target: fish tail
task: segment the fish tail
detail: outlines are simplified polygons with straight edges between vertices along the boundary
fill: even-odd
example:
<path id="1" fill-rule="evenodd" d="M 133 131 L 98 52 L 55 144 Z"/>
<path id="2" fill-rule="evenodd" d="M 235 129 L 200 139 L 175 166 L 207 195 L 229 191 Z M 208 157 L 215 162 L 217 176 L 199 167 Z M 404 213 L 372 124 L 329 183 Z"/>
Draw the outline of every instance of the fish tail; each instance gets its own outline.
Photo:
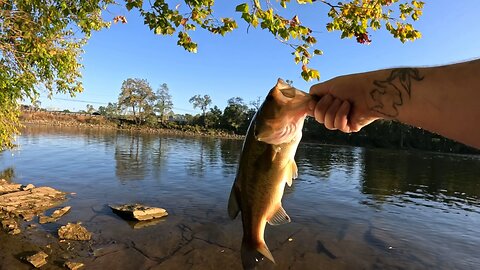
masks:
<path id="1" fill-rule="evenodd" d="M 255 269 L 257 263 L 262 260 L 263 257 L 265 257 L 274 263 L 275 261 L 265 242 L 263 241 L 256 243 L 247 239 L 243 238 L 242 243 L 241 250 L 241 254 L 242 264 L 244 269 Z"/>

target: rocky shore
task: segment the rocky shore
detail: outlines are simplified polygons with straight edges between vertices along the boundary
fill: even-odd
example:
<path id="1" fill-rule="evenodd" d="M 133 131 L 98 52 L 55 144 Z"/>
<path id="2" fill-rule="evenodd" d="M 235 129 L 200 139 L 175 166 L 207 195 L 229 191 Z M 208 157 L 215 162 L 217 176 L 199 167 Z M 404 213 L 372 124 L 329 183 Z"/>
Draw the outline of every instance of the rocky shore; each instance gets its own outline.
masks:
<path id="1" fill-rule="evenodd" d="M 101 257 L 104 247 L 94 248 L 93 234 L 79 222 L 74 223 L 68 222 L 64 225 L 62 217 L 68 214 L 71 208 L 70 206 L 59 207 L 68 200 L 67 193 L 48 187 L 36 187 L 32 184 L 24 185 L 12 183 L 4 179 L 0 179 L 0 269 L 29 269 L 33 268 L 52 269 L 67 269 L 74 270 L 83 268 L 86 261 L 90 262 L 97 257 Z M 126 205 L 111 206 L 112 210 L 119 215 L 128 219 L 139 221 L 133 228 L 142 228 L 157 224 L 161 218 L 168 215 L 165 209 L 137 204 L 128 204 Z M 52 212 L 48 216 L 46 212 Z"/>

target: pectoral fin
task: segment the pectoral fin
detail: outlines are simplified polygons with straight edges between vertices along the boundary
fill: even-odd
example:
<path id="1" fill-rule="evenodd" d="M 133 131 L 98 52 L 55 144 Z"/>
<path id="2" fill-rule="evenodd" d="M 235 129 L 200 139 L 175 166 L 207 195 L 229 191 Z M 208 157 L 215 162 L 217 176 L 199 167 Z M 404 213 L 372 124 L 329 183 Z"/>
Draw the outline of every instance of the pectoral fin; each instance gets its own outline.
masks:
<path id="1" fill-rule="evenodd" d="M 235 182 L 234 185 L 232 187 L 228 203 L 228 212 L 229 216 L 232 220 L 236 218 L 236 217 L 240 211 L 240 193 L 237 187 Z"/>
<path id="2" fill-rule="evenodd" d="M 291 221 L 290 217 L 288 215 L 281 205 L 280 205 L 276 212 L 268 221 L 269 224 L 272 225 L 280 225 L 288 223 Z"/>
<path id="3" fill-rule="evenodd" d="M 292 180 L 297 178 L 298 176 L 298 169 L 295 161 L 292 159 L 290 166 L 291 166 L 291 176 L 292 177 L 288 176 L 287 181 L 287 185 L 290 187 L 292 184 Z"/>

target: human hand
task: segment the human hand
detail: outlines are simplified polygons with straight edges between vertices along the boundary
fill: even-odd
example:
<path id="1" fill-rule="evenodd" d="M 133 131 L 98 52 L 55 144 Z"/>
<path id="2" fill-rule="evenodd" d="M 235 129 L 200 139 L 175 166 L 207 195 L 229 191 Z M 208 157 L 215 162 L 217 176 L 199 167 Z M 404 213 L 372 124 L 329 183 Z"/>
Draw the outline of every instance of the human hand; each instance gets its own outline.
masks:
<path id="1" fill-rule="evenodd" d="M 319 97 L 319 101 L 309 103 L 310 115 L 314 117 L 319 123 L 323 123 L 325 127 L 331 130 L 339 130 L 347 133 L 359 131 L 361 128 L 382 117 L 378 112 L 373 111 L 369 105 L 369 87 L 371 84 L 366 74 L 356 74 L 337 77 L 325 82 L 314 85 L 310 88 L 310 94 Z"/>

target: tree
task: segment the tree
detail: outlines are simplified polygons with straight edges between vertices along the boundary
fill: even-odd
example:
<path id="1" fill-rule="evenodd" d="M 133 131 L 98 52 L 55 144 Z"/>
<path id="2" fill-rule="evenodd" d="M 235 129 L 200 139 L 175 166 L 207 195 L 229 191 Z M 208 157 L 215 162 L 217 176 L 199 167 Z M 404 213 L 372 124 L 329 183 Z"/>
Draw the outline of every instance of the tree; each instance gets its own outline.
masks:
<path id="1" fill-rule="evenodd" d="M 247 129 L 243 130 L 240 128 L 244 126 L 247 119 L 247 115 L 248 107 L 244 102 L 242 98 L 238 97 L 233 97 L 228 100 L 228 104 L 223 113 L 222 121 L 223 125 L 227 130 L 231 130 L 238 134 L 238 133 L 242 133 Z"/>
<path id="2" fill-rule="evenodd" d="M 99 106 L 98 109 L 98 113 L 103 116 L 107 117 L 111 117 L 118 116 L 119 112 L 118 107 L 116 103 L 108 103 L 108 105 L 106 106 Z"/>
<path id="3" fill-rule="evenodd" d="M 87 104 L 86 106 L 87 110 L 85 111 L 89 114 L 92 114 L 95 110 L 93 106 L 94 105 Z"/>
<path id="4" fill-rule="evenodd" d="M 101 15 L 106 6 L 114 2 L 110 0 L 34 1 L 16 0 L 18 1 L 0 1 L 0 120 L 0 150 L 13 147 L 13 138 L 18 132 L 19 100 L 27 99 L 34 103 L 39 97 L 38 89 L 45 89 L 49 96 L 55 93 L 68 93 L 72 96 L 83 89 L 80 79 L 82 66 L 78 61 L 82 52 L 81 48 L 87 41 L 91 35 L 92 31 L 106 27 L 110 24 L 103 20 Z"/>
<path id="5" fill-rule="evenodd" d="M 212 101 L 209 95 L 204 95 L 203 97 L 200 95 L 195 95 L 189 99 L 189 102 L 193 104 L 193 108 L 199 108 L 202 112 L 202 116 L 204 124 L 205 126 L 205 117 L 206 111 L 210 105 L 211 105 Z"/>
<path id="6" fill-rule="evenodd" d="M 258 110 L 262 104 L 263 102 L 263 100 L 261 96 L 258 96 L 255 100 L 250 102 L 250 105 L 256 110 L 254 111 L 258 111 Z"/>
<path id="7" fill-rule="evenodd" d="M 147 80 L 137 78 L 133 79 L 129 78 L 122 83 L 121 92 L 118 99 L 118 105 L 125 108 L 131 108 L 134 119 L 137 124 L 144 121 L 147 115 L 153 111 L 151 103 L 155 100 L 155 96 L 152 89 Z"/>
<path id="8" fill-rule="evenodd" d="M 156 96 L 156 102 L 154 106 L 154 111 L 159 113 L 161 121 L 164 121 L 165 116 L 172 110 L 173 106 L 172 97 L 169 93 L 169 89 L 166 83 L 164 83 L 157 89 Z"/>
<path id="9" fill-rule="evenodd" d="M 205 126 L 208 127 L 219 128 L 221 123 L 222 113 L 222 112 L 216 105 L 212 108 L 210 108 L 210 111 L 206 113 L 205 118 Z"/>

